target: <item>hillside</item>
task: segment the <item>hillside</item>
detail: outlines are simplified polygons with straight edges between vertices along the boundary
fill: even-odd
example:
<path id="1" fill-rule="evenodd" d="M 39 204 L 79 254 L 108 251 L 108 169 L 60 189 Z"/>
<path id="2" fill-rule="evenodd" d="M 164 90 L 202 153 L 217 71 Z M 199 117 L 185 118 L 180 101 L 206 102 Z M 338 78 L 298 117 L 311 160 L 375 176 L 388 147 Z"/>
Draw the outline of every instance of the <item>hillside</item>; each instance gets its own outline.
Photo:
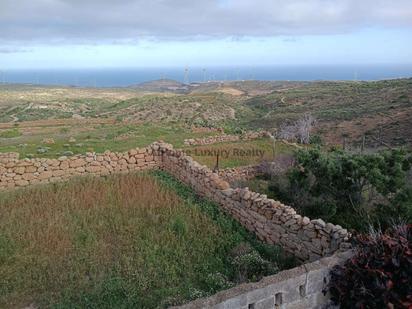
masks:
<path id="1" fill-rule="evenodd" d="M 56 156 L 67 151 L 77 153 L 91 149 L 103 151 L 109 147 L 115 150 L 124 150 L 131 146 L 140 146 L 161 139 L 182 147 L 184 139 L 217 134 L 207 128 L 223 128 L 226 133 L 237 133 L 243 130 L 272 129 L 279 128 L 281 124 L 296 120 L 306 113 L 311 113 L 317 120 L 315 130 L 325 142 L 332 144 L 359 143 L 365 134 L 369 136 L 366 141 L 368 145 L 375 147 L 377 138 L 389 145 L 412 145 L 412 78 L 371 82 L 281 82 L 245 81 L 191 84 L 183 94 L 164 90 L 169 87 L 182 87 L 180 83 L 168 80 L 154 81 L 132 88 L 100 88 L 44 87 L 29 85 L 0 85 L 0 151 L 15 151 L 25 155 L 36 155 L 39 147 L 51 149 L 46 155 Z M 55 143 L 51 145 L 44 144 L 43 140 L 52 138 Z M 199 131 L 193 128 L 206 128 Z"/>
<path id="2" fill-rule="evenodd" d="M 267 95 L 257 96 L 247 99 L 244 104 L 248 107 L 250 114 L 242 117 L 245 125 L 252 127 L 269 127 L 277 126 L 286 120 L 293 120 L 299 118 L 302 114 L 310 112 L 318 119 L 317 131 L 330 143 L 340 143 L 344 137 L 351 141 L 358 141 L 365 134 L 380 135 L 388 143 L 397 145 L 412 144 L 412 137 L 407 133 L 412 131 L 412 79 L 393 80 L 370 82 L 316 82 L 285 90 L 275 91 Z"/>
<path id="3" fill-rule="evenodd" d="M 132 88 L 140 91 L 149 92 L 170 92 L 183 93 L 187 91 L 188 91 L 189 87 L 186 85 L 177 81 L 169 79 L 161 79 L 157 80 L 140 83 L 136 85 L 129 86 L 129 88 Z"/>

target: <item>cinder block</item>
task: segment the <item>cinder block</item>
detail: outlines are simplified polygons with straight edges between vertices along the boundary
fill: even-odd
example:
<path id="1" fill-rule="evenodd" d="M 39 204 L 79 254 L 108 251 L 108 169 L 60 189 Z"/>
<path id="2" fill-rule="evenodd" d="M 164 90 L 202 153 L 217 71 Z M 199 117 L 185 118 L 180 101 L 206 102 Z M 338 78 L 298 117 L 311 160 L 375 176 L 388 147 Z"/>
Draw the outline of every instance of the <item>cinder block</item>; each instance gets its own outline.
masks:
<path id="1" fill-rule="evenodd" d="M 246 295 L 244 294 L 237 296 L 228 300 L 224 302 L 224 309 L 238 309 L 240 308 L 248 305 Z"/>
<path id="2" fill-rule="evenodd" d="M 273 296 L 260 301 L 256 303 L 255 302 L 254 309 L 271 309 L 275 308 L 275 300 L 274 296 Z"/>

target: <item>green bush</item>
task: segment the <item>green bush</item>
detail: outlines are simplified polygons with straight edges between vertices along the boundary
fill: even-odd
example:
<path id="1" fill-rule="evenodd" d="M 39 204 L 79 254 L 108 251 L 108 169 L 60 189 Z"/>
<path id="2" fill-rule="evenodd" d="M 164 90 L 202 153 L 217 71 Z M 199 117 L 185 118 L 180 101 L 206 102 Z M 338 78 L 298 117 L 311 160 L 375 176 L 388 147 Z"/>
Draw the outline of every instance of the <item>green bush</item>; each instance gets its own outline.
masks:
<path id="1" fill-rule="evenodd" d="M 394 220 L 403 220 L 407 222 L 412 222 L 412 187 L 408 186 L 401 189 L 394 197 L 390 204 L 378 204 L 374 213 L 375 221 L 379 221 L 382 226 L 386 227 L 391 225 Z"/>
<path id="2" fill-rule="evenodd" d="M 233 258 L 232 263 L 235 270 L 235 281 L 238 282 L 257 281 L 266 275 L 277 273 L 278 269 L 277 265 L 266 260 L 255 250 L 251 250 L 251 251 L 237 256 Z"/>
<path id="3" fill-rule="evenodd" d="M 332 149 L 328 151 L 323 151 L 318 148 L 297 150 L 295 166 L 287 173 L 287 183 L 280 185 L 278 180 L 273 180 L 270 188 L 277 196 L 284 197 L 283 201 L 291 204 L 303 214 L 312 217 L 320 217 L 326 220 L 340 224 L 348 228 L 364 231 L 371 224 L 387 227 L 391 220 L 401 218 L 411 221 L 412 205 L 412 190 L 407 181 L 407 174 L 410 169 L 412 161 L 411 155 L 403 150 L 384 151 L 376 154 L 355 154 L 336 149 Z"/>
<path id="4" fill-rule="evenodd" d="M 207 275 L 205 279 L 205 282 L 209 288 L 210 289 L 209 294 L 212 294 L 218 291 L 230 288 L 234 285 L 225 275 L 219 272 L 215 272 L 217 273 L 212 273 Z"/>
<path id="5" fill-rule="evenodd" d="M 315 135 L 310 136 L 310 140 L 309 143 L 315 145 L 322 145 L 324 144 L 322 138 L 319 134 L 315 134 Z"/>
<path id="6" fill-rule="evenodd" d="M 21 136 L 23 134 L 16 128 L 12 128 L 14 129 L 7 130 L 0 132 L 0 138 L 13 138 Z"/>

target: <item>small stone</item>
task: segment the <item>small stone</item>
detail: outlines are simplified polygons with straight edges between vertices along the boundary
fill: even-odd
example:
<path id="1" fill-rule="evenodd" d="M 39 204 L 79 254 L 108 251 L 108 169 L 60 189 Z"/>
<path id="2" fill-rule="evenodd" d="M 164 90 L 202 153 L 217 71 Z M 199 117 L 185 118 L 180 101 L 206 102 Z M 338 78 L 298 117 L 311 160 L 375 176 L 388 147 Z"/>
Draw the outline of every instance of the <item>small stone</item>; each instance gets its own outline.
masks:
<path id="1" fill-rule="evenodd" d="M 310 223 L 310 219 L 309 218 L 305 216 L 306 217 L 303 217 L 302 221 L 302 225 L 308 225 Z"/>
<path id="2" fill-rule="evenodd" d="M 55 142 L 53 138 L 45 138 L 42 140 L 42 144 L 45 144 L 50 145 L 55 144 Z"/>
<path id="3" fill-rule="evenodd" d="M 322 228 L 326 226 L 326 223 L 321 219 L 316 219 L 311 221 L 316 227 L 316 225 L 322 227 Z"/>

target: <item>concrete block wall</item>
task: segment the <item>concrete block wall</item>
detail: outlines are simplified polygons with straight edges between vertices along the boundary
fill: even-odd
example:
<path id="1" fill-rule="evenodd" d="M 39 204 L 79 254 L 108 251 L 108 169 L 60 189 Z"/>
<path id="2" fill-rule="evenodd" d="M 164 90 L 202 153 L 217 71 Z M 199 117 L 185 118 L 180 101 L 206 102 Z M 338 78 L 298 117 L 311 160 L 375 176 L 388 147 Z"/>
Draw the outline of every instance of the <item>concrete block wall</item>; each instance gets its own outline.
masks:
<path id="1" fill-rule="evenodd" d="M 337 253 L 330 257 L 326 257 L 311 263 L 310 263 L 266 277 L 259 282 L 242 284 L 235 287 L 218 293 L 210 297 L 196 300 L 183 306 L 171 307 L 174 309 L 196 309 L 201 308 L 216 309 L 285 309 L 332 308 L 329 295 L 323 292 L 329 279 L 329 271 L 336 265 L 344 263 L 351 255 L 351 251 Z"/>

